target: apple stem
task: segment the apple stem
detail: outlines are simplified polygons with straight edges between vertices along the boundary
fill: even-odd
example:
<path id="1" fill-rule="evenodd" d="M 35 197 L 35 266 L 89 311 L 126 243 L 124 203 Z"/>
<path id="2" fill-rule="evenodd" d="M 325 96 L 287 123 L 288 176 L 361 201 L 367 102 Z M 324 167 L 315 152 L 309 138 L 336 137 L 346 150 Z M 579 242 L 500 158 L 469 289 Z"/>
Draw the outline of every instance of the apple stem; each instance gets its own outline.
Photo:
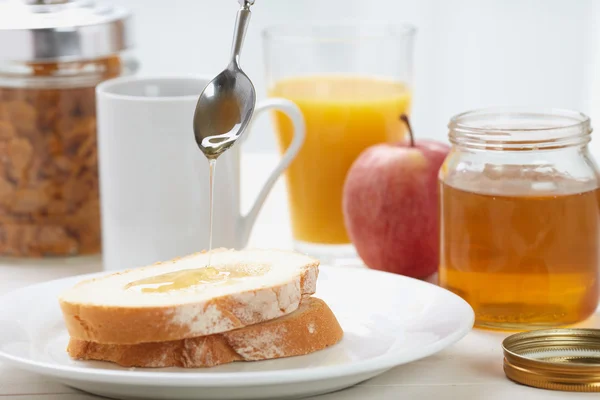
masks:
<path id="1" fill-rule="evenodd" d="M 408 117 L 406 114 L 402 114 L 400 117 L 400 119 L 407 127 L 409 135 L 410 141 L 410 146 L 413 147 L 415 146 L 414 137 L 411 125 Z"/>

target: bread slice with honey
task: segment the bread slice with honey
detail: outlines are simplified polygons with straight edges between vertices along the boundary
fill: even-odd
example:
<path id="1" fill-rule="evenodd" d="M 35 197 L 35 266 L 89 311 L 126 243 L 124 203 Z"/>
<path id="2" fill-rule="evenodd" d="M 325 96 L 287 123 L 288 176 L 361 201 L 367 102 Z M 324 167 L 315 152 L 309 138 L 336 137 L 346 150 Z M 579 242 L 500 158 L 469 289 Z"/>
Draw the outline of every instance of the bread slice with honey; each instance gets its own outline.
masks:
<path id="1" fill-rule="evenodd" d="M 312 258 L 295 252 L 280 250 L 222 250 L 198 253 L 145 267 L 115 273 L 102 277 L 84 281 L 62 293 L 59 301 L 68 332 L 73 339 L 108 344 L 133 344 L 179 340 L 225 332 L 277 318 L 295 311 L 303 299 L 315 293 L 319 262 Z"/>
<path id="2" fill-rule="evenodd" d="M 188 368 L 209 367 L 236 361 L 250 361 L 271 359 L 309 354 L 333 345 L 341 340 L 343 332 L 334 314 L 322 300 L 315 298 L 305 299 L 297 310 L 285 316 L 258 324 L 219 334 L 173 341 L 129 345 L 107 344 L 71 339 L 67 351 L 73 359 L 109 361 L 125 367 L 184 367 Z"/>

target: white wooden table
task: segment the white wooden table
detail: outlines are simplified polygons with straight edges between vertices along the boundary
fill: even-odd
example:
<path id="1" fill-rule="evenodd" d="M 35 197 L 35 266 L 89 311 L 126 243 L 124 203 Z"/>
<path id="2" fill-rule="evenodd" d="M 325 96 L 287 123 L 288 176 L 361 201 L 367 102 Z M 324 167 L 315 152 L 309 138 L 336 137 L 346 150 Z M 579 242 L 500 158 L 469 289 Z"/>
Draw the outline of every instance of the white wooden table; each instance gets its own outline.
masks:
<path id="1" fill-rule="evenodd" d="M 315 398 L 319 400 L 351 400 L 380 399 L 401 400 L 405 399 L 468 400 L 484 399 L 488 400 L 597 399 L 599 394 L 570 393 L 541 390 L 519 385 L 506 380 L 502 368 L 502 353 L 500 343 L 506 334 L 488 331 L 474 330 L 460 342 L 442 352 L 417 362 L 395 368 L 387 373 L 349 389 Z M 0 294 L 31 284 L 73 275 L 101 271 L 101 261 L 99 257 L 85 257 L 65 260 L 38 261 L 0 260 Z M 54 382 L 35 374 L 18 370 L 0 362 L 0 399 L 65 400 L 91 400 L 99 397 L 86 394 Z M 289 247 L 291 242 L 288 221 L 284 183 L 280 180 L 269 197 L 259 217 L 251 239 L 251 246 Z M 274 155 L 254 155 L 246 155 L 242 165 L 251 165 L 255 176 L 266 177 L 276 160 Z M 260 184 L 243 179 L 242 191 L 245 204 L 250 203 Z M 600 328 L 600 312 L 583 324 L 583 326 Z M 244 178 L 250 174 L 242 174 Z"/>

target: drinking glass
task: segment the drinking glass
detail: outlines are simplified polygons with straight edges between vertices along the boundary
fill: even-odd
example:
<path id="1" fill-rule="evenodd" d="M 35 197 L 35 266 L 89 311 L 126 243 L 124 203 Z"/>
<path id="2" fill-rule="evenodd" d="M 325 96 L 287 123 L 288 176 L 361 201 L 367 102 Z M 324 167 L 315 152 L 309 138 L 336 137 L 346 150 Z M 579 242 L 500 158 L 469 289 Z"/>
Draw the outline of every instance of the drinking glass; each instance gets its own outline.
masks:
<path id="1" fill-rule="evenodd" d="M 289 206 L 295 249 L 331 262 L 353 256 L 354 252 L 344 221 L 342 206 L 343 187 L 346 175 L 353 162 L 364 149 L 377 143 L 401 141 L 407 129 L 400 119 L 401 114 L 410 114 L 412 94 L 412 65 L 415 28 L 408 25 L 334 23 L 275 26 L 264 29 L 263 36 L 267 84 L 269 96 L 286 98 L 296 103 L 303 113 L 306 125 L 306 137 L 304 145 L 286 173 Z M 292 123 L 284 113 L 274 112 L 274 122 L 280 151 L 285 152 L 292 140 Z"/>

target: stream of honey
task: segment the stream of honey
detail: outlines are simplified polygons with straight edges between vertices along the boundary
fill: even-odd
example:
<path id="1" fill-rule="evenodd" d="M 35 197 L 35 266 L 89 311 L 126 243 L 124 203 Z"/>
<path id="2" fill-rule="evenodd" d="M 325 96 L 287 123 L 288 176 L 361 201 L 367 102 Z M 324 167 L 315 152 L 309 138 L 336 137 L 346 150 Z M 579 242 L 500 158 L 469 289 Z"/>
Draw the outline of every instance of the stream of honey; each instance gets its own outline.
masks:
<path id="1" fill-rule="evenodd" d="M 465 191 L 443 183 L 440 191 L 442 220 L 441 235 L 440 284 L 464 298 L 475 309 L 477 326 L 512 328 L 563 325 L 580 321 L 591 315 L 598 305 L 599 293 L 598 271 L 600 234 L 599 202 L 600 192 L 596 190 L 565 194 L 543 194 L 517 196 L 482 194 Z"/>
<path id="2" fill-rule="evenodd" d="M 213 228 L 214 204 L 214 183 L 215 171 L 217 159 L 215 158 L 213 159 L 208 159 L 209 167 L 209 232 L 208 261 L 207 266 L 211 266 L 212 254 Z"/>

